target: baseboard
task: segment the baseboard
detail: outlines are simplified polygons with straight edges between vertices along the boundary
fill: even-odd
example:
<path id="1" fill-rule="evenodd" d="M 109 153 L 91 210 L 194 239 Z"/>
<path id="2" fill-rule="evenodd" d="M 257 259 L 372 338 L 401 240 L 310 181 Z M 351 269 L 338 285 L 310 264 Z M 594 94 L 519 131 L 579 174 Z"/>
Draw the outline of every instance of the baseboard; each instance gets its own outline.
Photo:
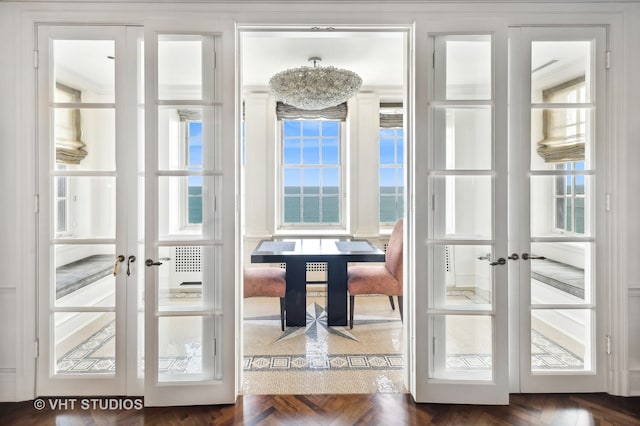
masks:
<path id="1" fill-rule="evenodd" d="M 17 400 L 15 390 L 16 392 L 16 373 L 14 369 L 0 369 L 0 402 L 16 402 Z"/>

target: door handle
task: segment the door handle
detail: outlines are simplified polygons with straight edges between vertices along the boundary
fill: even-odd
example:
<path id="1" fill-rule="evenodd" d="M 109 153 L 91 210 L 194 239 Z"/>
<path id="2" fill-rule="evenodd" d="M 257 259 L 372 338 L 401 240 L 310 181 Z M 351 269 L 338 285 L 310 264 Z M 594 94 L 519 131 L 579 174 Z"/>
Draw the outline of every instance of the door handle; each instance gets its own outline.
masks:
<path id="1" fill-rule="evenodd" d="M 506 259 L 501 257 L 502 258 L 496 259 L 498 260 L 494 262 L 490 262 L 489 265 L 492 266 L 502 265 L 506 264 Z"/>
<path id="2" fill-rule="evenodd" d="M 527 253 L 523 253 L 522 255 L 522 259 L 525 260 L 530 260 L 528 259 L 535 260 L 544 260 L 547 258 L 543 256 L 539 256 L 531 255 Z"/>
<path id="3" fill-rule="evenodd" d="M 125 260 L 125 256 L 123 255 L 118 255 L 114 263 L 113 275 L 116 276 L 118 272 L 118 269 L 119 263 L 123 262 Z"/>
<path id="4" fill-rule="evenodd" d="M 513 260 L 517 260 L 519 259 L 519 255 L 516 253 L 514 253 L 510 256 L 508 256 L 508 259 Z"/>
<path id="5" fill-rule="evenodd" d="M 146 259 L 145 263 L 147 267 L 153 266 L 157 266 L 162 265 L 162 262 L 155 262 L 151 259 Z"/>
<path id="6" fill-rule="evenodd" d="M 136 256 L 132 255 L 131 254 L 128 258 L 127 263 L 127 270 L 126 274 L 129 276 L 131 274 L 130 267 L 130 263 L 134 263 L 136 260 Z"/>

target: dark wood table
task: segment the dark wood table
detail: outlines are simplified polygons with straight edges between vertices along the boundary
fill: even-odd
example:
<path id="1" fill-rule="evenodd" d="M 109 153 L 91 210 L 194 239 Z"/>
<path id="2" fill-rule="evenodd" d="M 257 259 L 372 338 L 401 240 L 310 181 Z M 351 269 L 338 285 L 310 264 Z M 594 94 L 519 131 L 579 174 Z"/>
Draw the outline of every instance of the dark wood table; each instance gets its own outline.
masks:
<path id="1" fill-rule="evenodd" d="M 251 263 L 285 263 L 287 288 L 286 293 L 286 326 L 306 326 L 306 265 L 310 262 L 322 262 L 327 264 L 327 306 L 328 326 L 347 326 L 347 270 L 348 262 L 385 262 L 385 253 L 366 240 L 350 240 L 322 239 L 308 239 L 262 240 L 251 255 Z"/>

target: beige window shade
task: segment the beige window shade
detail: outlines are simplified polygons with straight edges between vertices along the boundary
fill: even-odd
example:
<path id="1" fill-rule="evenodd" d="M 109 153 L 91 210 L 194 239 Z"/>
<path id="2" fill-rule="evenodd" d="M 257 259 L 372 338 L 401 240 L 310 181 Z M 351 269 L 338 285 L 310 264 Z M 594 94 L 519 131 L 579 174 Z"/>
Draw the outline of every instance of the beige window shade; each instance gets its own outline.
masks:
<path id="1" fill-rule="evenodd" d="M 56 163 L 63 164 L 78 164 L 87 156 L 86 145 L 81 139 L 81 121 L 79 109 L 59 108 L 55 110 L 55 137 Z M 61 84 L 57 82 L 56 87 L 56 99 L 60 102 L 76 103 L 81 101 L 81 92 L 77 90 Z"/>
<path id="2" fill-rule="evenodd" d="M 347 116 L 348 110 L 346 102 L 333 107 L 331 107 L 319 110 L 305 110 L 280 102 L 276 102 L 276 112 L 277 120 L 285 120 L 304 119 L 308 120 L 321 119 L 345 121 Z"/>
<path id="3" fill-rule="evenodd" d="M 543 139 L 538 142 L 537 154 L 549 163 L 576 161 L 583 161 L 585 157 L 585 142 L 586 114 L 584 110 L 577 108 L 563 108 L 553 109 L 549 108 L 543 111 Z M 543 93 L 543 103 L 563 103 L 582 102 L 580 95 L 581 91 L 585 86 L 585 77 L 582 76 L 546 90 Z"/>
<path id="4" fill-rule="evenodd" d="M 403 128 L 403 107 L 402 103 L 380 103 L 379 126 L 382 128 Z"/>

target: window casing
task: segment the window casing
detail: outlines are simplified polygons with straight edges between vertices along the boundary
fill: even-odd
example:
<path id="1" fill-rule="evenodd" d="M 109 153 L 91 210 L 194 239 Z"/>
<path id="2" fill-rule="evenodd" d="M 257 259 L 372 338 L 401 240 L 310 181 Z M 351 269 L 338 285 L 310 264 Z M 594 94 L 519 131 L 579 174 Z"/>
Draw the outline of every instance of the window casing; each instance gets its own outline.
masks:
<path id="1" fill-rule="evenodd" d="M 343 199 L 344 183 L 343 159 L 344 157 L 342 127 L 341 122 L 330 120 L 282 120 L 280 128 L 280 182 L 278 195 L 280 210 L 280 228 L 308 229 L 334 227 L 339 228 L 343 226 L 345 216 Z"/>

